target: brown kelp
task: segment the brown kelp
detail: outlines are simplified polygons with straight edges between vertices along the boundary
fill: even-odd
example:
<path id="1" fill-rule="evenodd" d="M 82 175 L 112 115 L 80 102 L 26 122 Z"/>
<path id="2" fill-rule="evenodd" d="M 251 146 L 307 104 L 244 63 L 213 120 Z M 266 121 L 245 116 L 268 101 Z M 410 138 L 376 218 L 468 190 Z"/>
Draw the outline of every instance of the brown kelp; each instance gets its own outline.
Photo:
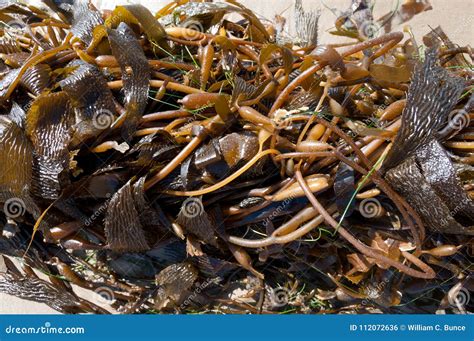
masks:
<path id="1" fill-rule="evenodd" d="M 87 1 L 75 0 L 71 6 L 56 6 L 52 0 L 39 8 L 22 2 L 5 4 L 0 10 L 0 258 L 0 292 L 43 303 L 63 313 L 186 313 L 190 312 L 235 313 L 295 312 L 300 313 L 467 313 L 473 305 L 464 299 L 472 288 L 472 269 L 474 222 L 473 68 L 471 46 L 456 46 L 438 26 L 417 43 L 412 33 L 391 32 L 391 26 L 431 8 L 429 1 L 409 1 L 376 20 L 369 0 L 354 0 L 350 9 L 337 16 L 333 34 L 350 38 L 347 43 L 319 44 L 318 38 L 319 11 L 306 10 L 301 1 L 295 1 L 296 36 L 287 33 L 283 16 L 274 23 L 264 20 L 235 0 L 223 2 L 173 1 L 154 14 L 142 5 L 117 6 L 113 11 L 100 11 Z M 92 298 L 77 295 L 77 286 L 96 293 Z M 21 270 L 13 260 L 23 258 Z"/>

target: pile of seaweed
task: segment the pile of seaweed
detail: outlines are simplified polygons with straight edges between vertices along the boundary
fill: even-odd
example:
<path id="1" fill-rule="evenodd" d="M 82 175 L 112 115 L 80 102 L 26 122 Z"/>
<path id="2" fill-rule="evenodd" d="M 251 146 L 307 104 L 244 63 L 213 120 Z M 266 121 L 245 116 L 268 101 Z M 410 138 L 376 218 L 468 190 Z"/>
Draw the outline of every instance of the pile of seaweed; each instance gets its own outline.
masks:
<path id="1" fill-rule="evenodd" d="M 1 4 L 0 60 L 0 292 L 44 303 L 63 313 L 464 313 L 472 311 L 469 292 L 474 286 L 472 277 L 474 197 L 473 56 L 471 47 L 455 45 L 438 26 L 417 43 L 409 27 L 403 32 L 390 32 L 390 27 L 432 7 L 427 1 L 408 1 L 377 20 L 373 18 L 371 1 L 354 0 L 349 10 L 339 13 L 332 34 L 350 38 L 346 43 L 318 44 L 318 12 L 304 9 L 300 0 L 295 2 L 295 34 L 290 34 L 282 15 L 273 22 L 264 20 L 236 1 L 218 2 L 173 1 L 154 14 L 141 5 L 118 6 L 112 11 L 99 11 L 86 1 L 67 3 L 45 0 L 43 8 L 11 0 Z"/>

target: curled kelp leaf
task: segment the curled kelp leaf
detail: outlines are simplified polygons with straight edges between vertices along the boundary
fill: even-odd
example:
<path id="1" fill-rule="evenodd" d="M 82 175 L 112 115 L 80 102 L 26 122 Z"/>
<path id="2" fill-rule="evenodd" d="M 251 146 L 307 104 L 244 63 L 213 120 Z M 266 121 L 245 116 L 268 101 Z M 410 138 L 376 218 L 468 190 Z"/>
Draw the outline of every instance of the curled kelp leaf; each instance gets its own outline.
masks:
<path id="1" fill-rule="evenodd" d="M 393 23 L 397 24 L 401 24 L 408 21 L 416 15 L 425 11 L 431 10 L 432 6 L 428 0 L 421 0 L 419 1 L 405 1 L 400 7 L 393 10 L 381 17 L 379 21 L 384 28 L 386 32 L 392 31 L 391 30 Z"/>
<path id="2" fill-rule="evenodd" d="M 421 217 L 428 228 L 444 233 L 459 233 L 473 235 L 474 229 L 465 227 L 455 220 L 449 208 L 435 192 L 420 171 L 413 156 L 396 167 L 389 170 L 385 176 L 390 183 L 401 195 L 405 197 L 409 204 L 413 206 Z"/>
<path id="3" fill-rule="evenodd" d="M 219 162 L 221 162 L 223 158 L 218 141 L 218 139 L 214 139 L 209 143 L 201 147 L 196 151 L 194 160 L 194 164 L 197 169 L 203 169 L 208 168 L 209 171 L 209 166 L 214 165 Z"/>
<path id="4" fill-rule="evenodd" d="M 70 128 L 74 120 L 74 112 L 67 93 L 63 92 L 40 95 L 32 104 L 30 109 L 27 114 L 26 123 L 26 132 L 33 144 L 34 150 L 34 175 L 33 190 L 35 194 L 41 197 L 49 199 L 57 199 L 61 188 L 61 182 L 65 182 L 67 179 L 60 177 L 61 173 L 68 168 L 69 156 L 68 146 L 70 139 Z"/>
<path id="5" fill-rule="evenodd" d="M 108 30 L 108 37 L 113 54 L 119 62 L 122 74 L 123 83 L 123 87 L 125 95 L 125 107 L 126 111 L 123 118 L 124 122 L 122 128 L 123 136 L 126 140 L 130 139 L 138 126 L 146 106 L 148 96 L 150 73 L 149 65 L 142 48 L 129 27 L 124 23 L 120 23 L 116 30 L 112 29 Z"/>
<path id="6" fill-rule="evenodd" d="M 105 220 L 105 232 L 107 240 L 107 244 L 110 249 L 119 252 L 132 252 L 147 251 L 153 245 L 159 231 L 157 227 L 161 226 L 162 219 L 155 210 L 148 204 L 144 195 L 144 177 L 133 184 L 130 180 L 112 197 L 108 205 Z"/>
<path id="7" fill-rule="evenodd" d="M 193 160 L 189 159 L 193 164 L 183 165 L 181 169 L 183 185 L 188 185 L 192 183 L 193 177 L 199 176 L 203 169 L 215 178 L 220 179 L 227 175 L 230 170 L 237 168 L 254 157 L 258 151 L 258 138 L 254 133 L 248 132 L 242 133 L 234 133 L 228 134 L 220 138 L 216 138 L 212 140 L 206 145 L 200 147 L 196 152 Z M 254 172 L 247 174 L 249 176 L 255 175 L 260 170 L 257 164 L 253 169 Z"/>
<path id="8" fill-rule="evenodd" d="M 107 29 L 114 29 L 118 27 L 120 23 L 124 23 L 132 27 L 138 27 L 139 24 L 151 44 L 151 49 L 156 55 L 163 56 L 168 56 L 172 50 L 165 38 L 167 35 L 165 30 L 161 24 L 146 7 L 138 4 L 132 4 L 134 5 L 117 6 L 107 18 L 104 25 L 99 25 L 94 28 L 93 33 L 93 40 L 88 48 L 91 50 L 98 46 L 101 41 L 107 34 Z"/>
<path id="9" fill-rule="evenodd" d="M 140 167 L 154 167 L 168 160 L 169 160 L 177 154 L 180 147 L 173 143 L 173 139 L 170 134 L 165 131 L 159 131 L 157 132 L 146 136 L 136 143 L 134 147 L 128 152 L 128 155 L 138 154 L 136 158 L 136 164 Z"/>
<path id="10" fill-rule="evenodd" d="M 269 61 L 272 56 L 276 51 L 280 51 L 283 62 L 283 66 L 285 73 L 287 76 L 291 73 L 293 64 L 293 57 L 291 52 L 292 51 L 285 47 L 273 44 L 269 44 L 264 46 L 260 52 L 259 61 L 260 67 L 264 64 Z"/>
<path id="11" fill-rule="evenodd" d="M 113 196 L 108 205 L 105 220 L 105 232 L 109 248 L 115 251 L 124 252 L 144 251 L 150 248 L 146 239 L 144 230 L 139 218 L 139 212 L 135 206 L 131 181 L 129 181 Z"/>
<path id="12" fill-rule="evenodd" d="M 433 138 L 445 121 L 448 114 L 452 109 L 456 103 L 463 88 L 464 82 L 461 78 L 452 76 L 443 68 L 436 66 L 436 60 L 437 50 L 431 49 L 426 52 L 424 64 L 415 66 L 415 68 L 407 97 L 407 102 L 404 110 L 402 114 L 402 124 L 394 141 L 392 149 L 389 152 L 383 164 L 383 169 L 389 169 L 399 164 L 405 157 L 409 157 L 413 155 L 417 149 L 424 145 Z"/>
<path id="13" fill-rule="evenodd" d="M 249 160 L 258 153 L 258 138 L 255 134 L 251 133 L 231 133 L 219 139 L 219 145 L 223 158 L 226 162 L 229 167 L 231 168 L 241 163 Z"/>
<path id="14" fill-rule="evenodd" d="M 187 27 L 204 32 L 208 30 L 213 25 L 218 24 L 226 12 L 233 10 L 238 10 L 238 8 L 225 3 L 214 3 L 206 2 L 202 3 L 192 2 L 188 2 L 174 9 L 173 15 L 178 18 L 185 17 L 178 23 L 182 27 Z"/>
<path id="15" fill-rule="evenodd" d="M 39 64 L 27 69 L 21 78 L 20 84 L 27 88 L 29 91 L 35 95 L 41 94 L 50 84 L 51 78 L 50 76 L 52 71 L 50 66 L 46 64 Z"/>
<path id="16" fill-rule="evenodd" d="M 81 61 L 70 64 L 77 68 L 66 78 L 59 82 L 60 86 L 68 95 L 74 107 L 76 118 L 76 122 L 72 128 L 72 133 L 71 148 L 96 135 L 100 132 L 110 127 L 115 119 L 115 108 L 114 99 L 111 90 L 107 87 L 107 83 L 101 72 L 94 66 Z"/>
<path id="17" fill-rule="evenodd" d="M 204 242 L 212 244 L 216 244 L 215 228 L 211 217 L 205 210 L 201 199 L 197 197 L 186 199 L 182 204 L 181 209 L 177 217 L 176 221 L 184 228 L 186 232 L 194 235 Z"/>
<path id="18" fill-rule="evenodd" d="M 228 2 L 239 8 L 238 13 L 240 14 L 250 22 L 247 29 L 247 34 L 250 40 L 259 42 L 263 43 L 268 42 L 270 38 L 269 34 L 262 23 L 255 14 L 255 13 L 240 3 L 234 0 L 229 0 Z"/>
<path id="19" fill-rule="evenodd" d="M 152 46 L 152 50 L 159 55 L 167 55 L 171 49 L 165 38 L 166 38 L 166 31 L 159 22 L 147 8 L 141 5 L 133 4 L 134 5 L 117 6 L 113 13 L 110 20 L 113 20 L 114 16 L 115 15 L 126 18 L 132 16 L 141 26 Z"/>
<path id="20" fill-rule="evenodd" d="M 72 10 L 73 16 L 71 31 L 73 35 L 83 41 L 87 45 L 89 45 L 93 38 L 93 29 L 97 26 L 103 24 L 103 20 L 101 14 L 90 2 L 83 0 L 74 0 L 73 11 Z"/>
<path id="21" fill-rule="evenodd" d="M 23 215 L 27 211 L 31 213 L 36 217 L 39 215 L 39 209 L 30 197 L 29 191 L 31 187 L 33 158 L 33 147 L 31 143 L 25 135 L 24 131 L 14 122 L 4 116 L 0 116 L 0 202 L 5 204 L 3 206 L 6 215 L 12 218 L 17 218 Z"/>
<path id="22" fill-rule="evenodd" d="M 448 231 L 469 234 L 473 232 L 470 228 L 466 228 L 454 218 L 455 214 L 449 209 L 461 210 L 451 204 L 449 198 L 454 192 L 463 203 L 467 198 L 459 184 L 454 173 L 449 171 L 450 163 L 446 155 L 443 163 L 433 162 L 429 160 L 436 155 L 441 158 L 445 153 L 436 140 L 439 130 L 446 121 L 447 115 L 454 107 L 463 88 L 464 83 L 462 79 L 448 75 L 447 71 L 435 65 L 436 55 L 436 49 L 431 49 L 426 53 L 424 65 L 416 67 L 407 97 L 407 103 L 402 115 L 402 123 L 399 131 L 383 165 L 383 169 L 387 170 L 386 179 L 400 192 L 420 215 L 429 228 L 449 233 Z M 447 191 L 448 187 L 455 192 Z"/>
<path id="23" fill-rule="evenodd" d="M 441 51 L 454 49 L 458 46 L 452 42 L 440 26 L 438 26 L 432 30 L 422 38 L 424 43 L 427 47 L 437 47 Z M 464 67 L 470 68 L 471 64 L 465 58 L 464 54 L 460 53 L 456 53 L 445 57 L 441 60 L 442 65 L 455 68 Z"/>
<path id="24" fill-rule="evenodd" d="M 427 181 L 440 198 L 444 201 L 451 211 L 452 216 L 458 216 L 460 215 L 472 220 L 474 216 L 474 203 L 463 189 L 454 167 L 446 152 L 438 141 L 432 140 L 433 141 L 417 151 L 416 157 L 422 171 Z"/>
<path id="25" fill-rule="evenodd" d="M 212 25 L 218 24 L 226 13 L 237 13 L 247 19 L 249 23 L 246 33 L 251 40 L 263 43 L 268 42 L 270 37 L 263 24 L 254 13 L 244 6 L 236 1 L 228 1 L 228 3 L 216 2 L 188 2 L 176 8 L 169 17 L 160 18 L 160 22 L 172 23 L 176 17 L 182 19 L 179 23 L 180 26 L 192 29 L 196 31 L 204 32 L 209 29 Z"/>
<path id="26" fill-rule="evenodd" d="M 197 168 L 195 164 L 195 156 L 188 157 L 181 165 L 180 170 L 179 182 L 180 180 L 181 186 L 185 189 L 189 189 L 197 187 L 201 184 L 200 177 L 202 170 Z M 210 149 L 213 147 L 207 146 L 203 146 L 196 151 L 196 155 L 201 155 L 203 149 Z"/>
<path id="27" fill-rule="evenodd" d="M 186 263 L 179 263 L 171 265 L 162 270 L 156 277 L 156 283 L 158 287 L 158 291 L 155 300 L 155 307 L 158 309 L 162 309 L 166 307 L 170 307 L 179 305 L 186 295 L 187 290 L 189 290 L 197 279 L 198 277 L 198 271 L 192 264 L 184 262 Z"/>

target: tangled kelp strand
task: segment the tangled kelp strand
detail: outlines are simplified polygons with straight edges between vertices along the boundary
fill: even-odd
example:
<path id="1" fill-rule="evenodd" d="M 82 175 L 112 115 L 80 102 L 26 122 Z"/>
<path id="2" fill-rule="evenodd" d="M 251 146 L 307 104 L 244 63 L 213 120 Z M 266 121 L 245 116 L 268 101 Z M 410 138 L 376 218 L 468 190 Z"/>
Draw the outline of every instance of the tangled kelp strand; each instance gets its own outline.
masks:
<path id="1" fill-rule="evenodd" d="M 21 3 L 5 5 L 0 11 L 18 24 L 4 25 L 0 32 L 0 249 L 4 266 L 0 267 L 0 291 L 49 305 L 63 313 L 137 313 L 206 311 L 268 313 L 289 308 L 302 313 L 387 312 L 434 313 L 441 310 L 464 313 L 473 309 L 468 301 L 460 306 L 454 298 L 470 280 L 473 225 L 472 52 L 469 46 L 455 46 L 439 26 L 423 38 L 423 49 L 410 32 L 389 32 L 392 22 L 405 22 L 414 15 L 431 8 L 428 2 L 407 1 L 381 18 L 374 18 L 368 1 L 353 1 L 352 7 L 336 19 L 334 34 L 356 39 L 345 44 L 318 44 L 319 11 L 307 11 L 299 0 L 295 5 L 297 37 L 289 37 L 282 24 L 265 21 L 238 2 L 172 2 L 154 14 L 142 5 L 117 6 L 113 11 L 100 11 L 87 1 L 76 0 L 70 8 L 36 7 Z M 96 292 L 96 299 L 88 300 L 76 296 L 74 285 Z M 25 265 L 20 272 L 9 258 L 23 256 Z M 33 267 L 45 275 L 38 278 Z"/>

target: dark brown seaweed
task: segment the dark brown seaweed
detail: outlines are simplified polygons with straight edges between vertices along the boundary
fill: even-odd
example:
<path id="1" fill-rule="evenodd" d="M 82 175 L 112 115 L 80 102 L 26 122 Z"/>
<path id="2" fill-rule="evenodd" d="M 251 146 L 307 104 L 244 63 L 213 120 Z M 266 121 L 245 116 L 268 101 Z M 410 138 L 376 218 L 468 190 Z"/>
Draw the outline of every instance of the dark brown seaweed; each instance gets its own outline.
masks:
<path id="1" fill-rule="evenodd" d="M 108 204 L 105 219 L 105 232 L 107 239 L 108 246 L 111 250 L 123 252 L 132 252 L 145 251 L 151 248 L 146 235 L 145 228 L 146 224 L 152 223 L 145 211 L 150 211 L 151 209 L 146 202 L 143 191 L 143 179 L 134 184 L 130 181 L 125 184 L 121 189 L 117 191 Z"/>
<path id="2" fill-rule="evenodd" d="M 474 173 L 472 48 L 453 43 L 439 27 L 432 30 L 420 44 L 407 26 L 404 32 L 381 32 L 430 8 L 428 1 L 408 1 L 381 18 L 376 18 L 370 1 L 354 0 L 347 11 L 337 13 L 333 34 L 349 38 L 346 43 L 318 44 L 319 11 L 310 11 L 302 1 L 295 1 L 296 19 L 290 22 L 280 14 L 271 23 L 235 1 L 219 2 L 173 1 L 154 13 L 140 5 L 124 5 L 100 12 L 87 1 L 72 1 L 72 7 L 45 0 L 46 9 L 20 3 L 0 5 L 0 16 L 5 23 L 0 32 L 0 254 L 23 258 L 22 272 L 7 258 L 0 258 L 0 291 L 46 304 L 63 313 L 236 313 L 468 313 L 473 305 L 448 304 L 460 289 L 469 289 L 469 258 L 473 253 Z M 111 299 L 105 309 L 76 295 L 76 285 Z M 276 302 L 275 292 L 282 290 L 284 301 Z M 37 277 L 34 268 L 49 278 Z"/>
<path id="3" fill-rule="evenodd" d="M 384 168 L 389 169 L 399 164 L 403 158 L 412 156 L 418 149 L 430 141 L 436 134 L 446 120 L 447 116 L 454 106 L 463 88 L 464 83 L 462 79 L 450 76 L 447 71 L 436 65 L 436 49 L 430 49 L 425 55 L 425 60 L 423 64 L 417 66 L 412 76 L 412 81 L 407 96 L 407 103 L 402 114 L 402 125 L 394 141 L 394 145 L 384 162 Z"/>
<path id="4" fill-rule="evenodd" d="M 125 106 L 124 123 L 122 129 L 125 140 L 129 140 L 138 126 L 147 102 L 149 85 L 150 72 L 147 60 L 140 45 L 131 30 L 125 23 L 121 23 L 116 30 L 108 30 L 108 36 L 112 52 L 119 62 L 121 69 L 124 87 L 125 99 Z"/>
<path id="5" fill-rule="evenodd" d="M 68 179 L 60 175 L 68 168 L 69 156 L 69 152 L 67 147 L 71 139 L 70 132 L 70 128 L 74 119 L 74 115 L 73 108 L 68 96 L 65 92 L 59 92 L 51 94 L 42 95 L 35 100 L 27 114 L 26 121 L 26 132 L 32 143 L 34 148 L 34 174 L 33 191 L 37 196 L 49 199 L 57 199 L 60 193 L 61 183 L 67 183 Z"/>
<path id="6" fill-rule="evenodd" d="M 71 145 L 76 146 L 83 142 L 89 140 L 111 126 L 116 117 L 114 99 L 105 79 L 99 70 L 96 67 L 81 61 L 70 65 L 76 69 L 66 78 L 59 82 L 63 90 L 67 93 L 74 108 L 76 117 L 72 132 Z"/>
<path id="7" fill-rule="evenodd" d="M 74 3 L 72 12 L 73 14 L 71 31 L 75 37 L 79 38 L 82 41 L 88 46 L 91 42 L 93 38 L 93 29 L 97 26 L 103 24 L 103 20 L 100 12 L 91 4 L 87 2 L 80 0 L 75 0 Z"/>

